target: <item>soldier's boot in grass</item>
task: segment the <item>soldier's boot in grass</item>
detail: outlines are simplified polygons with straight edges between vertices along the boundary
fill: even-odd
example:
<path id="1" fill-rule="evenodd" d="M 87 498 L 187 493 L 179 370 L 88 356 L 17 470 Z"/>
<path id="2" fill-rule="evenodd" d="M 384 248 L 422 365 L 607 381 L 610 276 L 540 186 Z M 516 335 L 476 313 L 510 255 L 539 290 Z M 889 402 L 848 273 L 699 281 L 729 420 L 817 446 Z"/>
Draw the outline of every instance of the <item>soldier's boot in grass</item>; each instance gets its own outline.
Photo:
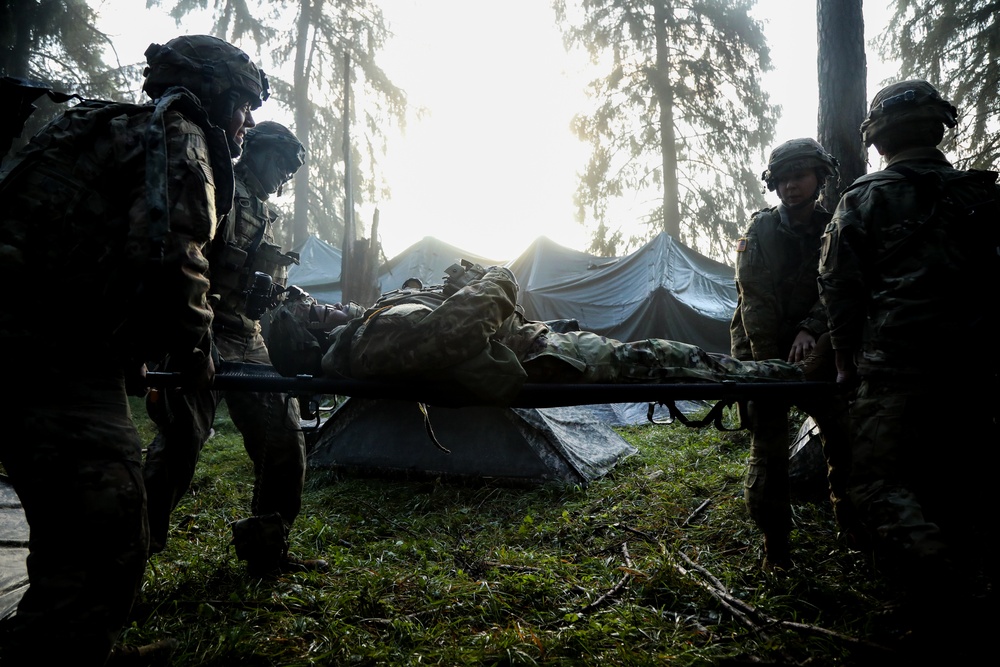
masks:
<path id="1" fill-rule="evenodd" d="M 233 543 L 238 558 L 247 562 L 247 571 L 250 576 L 260 578 L 295 572 L 324 571 L 328 569 L 328 563 L 321 559 L 305 560 L 288 554 L 288 528 L 279 514 L 274 513 L 268 515 L 252 517 L 236 521 L 233 525 Z"/>
<path id="2" fill-rule="evenodd" d="M 771 572 L 778 572 L 790 570 L 793 566 L 790 551 L 789 535 L 785 533 L 780 534 L 776 533 L 765 533 L 764 538 L 764 548 L 765 556 L 763 564 L 764 569 Z"/>
<path id="3" fill-rule="evenodd" d="M 121 645 L 114 647 L 104 667 L 154 667 L 160 665 L 167 665 L 171 656 L 179 645 L 177 639 L 169 638 L 149 644 L 140 646 L 131 646 Z"/>

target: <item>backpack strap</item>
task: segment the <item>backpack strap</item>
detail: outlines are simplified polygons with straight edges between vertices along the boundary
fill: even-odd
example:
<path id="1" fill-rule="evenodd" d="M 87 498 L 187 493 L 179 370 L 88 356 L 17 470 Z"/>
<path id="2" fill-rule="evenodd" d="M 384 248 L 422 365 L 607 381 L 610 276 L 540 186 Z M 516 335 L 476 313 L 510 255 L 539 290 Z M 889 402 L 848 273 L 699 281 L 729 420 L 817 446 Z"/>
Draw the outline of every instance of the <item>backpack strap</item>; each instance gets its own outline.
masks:
<path id="1" fill-rule="evenodd" d="M 154 248 L 162 248 L 162 244 L 170 232 L 168 193 L 166 130 L 165 114 L 170 110 L 177 110 L 203 130 L 207 141 L 215 185 L 215 202 L 217 218 L 225 216 L 232 209 L 235 187 L 232 160 L 225 131 L 210 122 L 207 112 L 196 97 L 187 89 L 180 87 L 171 87 L 157 100 L 152 116 L 146 130 L 146 186 L 150 226 L 150 240 Z"/>

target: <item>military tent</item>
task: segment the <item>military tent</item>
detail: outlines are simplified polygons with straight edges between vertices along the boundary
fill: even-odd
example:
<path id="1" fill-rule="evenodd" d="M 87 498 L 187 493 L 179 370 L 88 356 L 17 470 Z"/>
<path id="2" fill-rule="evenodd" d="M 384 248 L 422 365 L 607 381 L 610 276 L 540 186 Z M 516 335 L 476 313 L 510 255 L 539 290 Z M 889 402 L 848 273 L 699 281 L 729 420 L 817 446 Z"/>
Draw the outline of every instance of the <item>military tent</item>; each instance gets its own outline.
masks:
<path id="1" fill-rule="evenodd" d="M 310 236 L 297 251 L 300 256 L 299 264 L 289 267 L 288 276 L 288 284 L 300 287 L 321 302 L 333 304 L 341 301 L 341 277 L 342 251 L 315 236 Z"/>
<path id="2" fill-rule="evenodd" d="M 712 352 L 729 352 L 729 323 L 736 304 L 734 269 L 705 257 L 662 232 L 636 251 L 620 258 L 604 258 L 565 248 L 541 236 L 520 256 L 507 264 L 520 282 L 519 301 L 528 318 L 536 320 L 576 319 L 581 328 L 623 341 L 664 338 L 692 343 Z"/>
<path id="3" fill-rule="evenodd" d="M 425 285 L 440 284 L 445 276 L 445 269 L 463 259 L 486 267 L 502 264 L 499 260 L 489 259 L 470 253 L 432 237 L 425 237 L 382 265 L 379 272 L 379 282 L 381 291 L 385 292 L 400 288 L 405 280 L 412 277 L 420 279 Z"/>
<path id="4" fill-rule="evenodd" d="M 553 482 L 584 485 L 602 476 L 618 462 L 637 451 L 587 407 L 531 408 L 507 408 L 491 407 L 445 408 L 426 407 L 427 423 L 418 404 L 404 401 L 351 398 L 341 405 L 324 424 L 309 454 L 309 466 L 361 473 L 397 474 L 412 477 L 440 477 L 521 485 Z"/>
<path id="5" fill-rule="evenodd" d="M 27 578 L 26 559 L 28 551 L 28 525 L 18 497 L 6 476 L 0 475 L 0 619 L 12 614 L 27 587 Z"/>
<path id="6" fill-rule="evenodd" d="M 463 259 L 485 266 L 502 264 L 501 261 L 488 259 L 465 251 L 432 237 L 425 237 L 383 264 L 380 268 L 378 282 L 383 292 L 400 288 L 405 280 L 411 277 L 417 277 L 425 284 L 440 284 L 445 274 L 443 270 Z M 300 263 L 289 268 L 288 283 L 299 286 L 323 303 L 335 303 L 342 300 L 341 273 L 342 251 L 315 236 L 311 236 L 299 249 Z"/>

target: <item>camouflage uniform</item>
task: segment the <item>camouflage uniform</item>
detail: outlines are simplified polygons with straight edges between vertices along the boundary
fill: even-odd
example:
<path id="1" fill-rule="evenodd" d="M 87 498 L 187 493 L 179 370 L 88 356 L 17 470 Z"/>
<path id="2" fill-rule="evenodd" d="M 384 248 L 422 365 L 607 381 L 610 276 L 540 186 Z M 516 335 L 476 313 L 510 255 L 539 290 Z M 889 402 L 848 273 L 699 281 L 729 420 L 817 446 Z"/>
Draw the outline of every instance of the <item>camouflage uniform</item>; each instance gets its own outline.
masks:
<path id="1" fill-rule="evenodd" d="M 800 369 L 782 361 L 740 362 L 726 355 L 711 354 L 686 343 L 657 339 L 626 343 L 583 331 L 556 333 L 543 323 L 527 321 L 515 310 L 517 286 L 507 269 L 492 268 L 482 277 L 447 297 L 440 287 L 391 292 L 384 296 L 361 317 L 333 331 L 330 347 L 322 359 L 323 373 L 363 379 L 397 379 L 409 377 L 421 380 L 453 382 L 489 402 L 506 403 L 516 394 L 523 382 L 594 383 L 802 380 Z"/>
<path id="2" fill-rule="evenodd" d="M 996 467 L 996 362 L 968 364 L 959 359 L 947 359 L 947 351 L 993 339 L 995 328 L 992 311 L 983 307 L 981 289 L 996 284 L 1000 194 L 995 173 L 956 171 L 937 147 L 914 146 L 892 153 L 885 169 L 859 178 L 844 195 L 824 236 L 820 266 L 820 294 L 829 311 L 833 346 L 839 351 L 855 352 L 860 383 L 852 409 L 853 464 L 847 492 L 859 512 L 863 537 L 872 540 L 876 555 L 890 564 L 890 571 L 926 589 L 951 587 L 949 547 L 983 537 L 968 526 L 983 528 L 991 503 L 987 497 Z M 867 125 L 866 143 L 872 143 L 872 122 L 905 121 L 908 115 L 954 126 L 954 111 L 927 82 L 912 81 L 891 85 L 876 96 Z M 961 390 L 960 420 L 942 420 L 943 397 Z M 904 100 L 898 116 L 881 114 L 882 102 Z"/>
<path id="3" fill-rule="evenodd" d="M 927 197 L 930 190 L 893 169 L 903 167 L 921 175 L 950 179 L 962 176 L 935 147 L 905 149 L 888 161 L 886 169 L 860 178 L 843 198 L 826 233 L 820 267 L 821 294 L 830 311 L 833 347 L 861 351 L 857 361 L 861 383 L 851 410 L 853 438 L 853 465 L 848 492 L 859 510 L 865 531 L 887 558 L 941 559 L 946 540 L 940 528 L 987 506 L 972 499 L 991 485 L 976 473 L 995 470 L 995 447 L 989 445 L 974 454 L 968 450 L 941 456 L 941 446 L 948 441 L 969 444 L 995 441 L 996 367 L 987 365 L 984 391 L 982 365 L 930 361 L 943 342 L 989 340 L 995 331 L 976 287 L 996 283 L 996 216 L 993 231 L 931 221 Z M 947 191 L 961 206 L 1000 199 L 1000 190 L 986 181 L 956 181 Z M 940 419 L 942 392 L 976 385 L 980 390 L 962 393 L 961 420 Z"/>
<path id="4" fill-rule="evenodd" d="M 251 509 L 255 522 L 266 524 L 264 543 L 249 548 L 237 542 L 237 553 L 264 571 L 287 554 L 287 534 L 300 509 L 305 470 L 305 441 L 300 429 L 298 402 L 281 393 L 262 392 L 170 391 L 159 392 L 149 402 L 149 413 L 161 430 L 149 447 L 143 473 L 148 495 L 152 553 L 162 550 L 168 534 L 169 515 L 191 484 L 200 452 L 210 434 L 219 402 L 225 397 L 231 419 L 243 437 L 244 447 L 254 464 L 255 480 Z M 242 160 L 236 164 L 236 196 L 231 214 L 221 227 L 210 254 L 214 343 L 222 360 L 271 365 L 259 322 L 247 317 L 245 293 L 255 272 L 264 272 L 283 285 L 294 256 L 286 255 L 274 242 L 273 225 L 279 214 L 265 202 L 270 195 L 247 164 L 253 150 L 249 137 Z"/>
<path id="5" fill-rule="evenodd" d="M 38 652 L 58 664 L 101 665 L 126 618 L 143 576 L 148 538 L 140 463 L 141 445 L 126 402 L 124 376 L 138 359 L 170 352 L 189 366 L 193 355 L 203 362 L 211 313 L 206 302 L 208 264 L 200 251 L 215 229 L 216 209 L 214 181 L 230 178 L 228 149 L 214 167 L 204 128 L 175 110 L 163 114 L 166 162 L 170 228 L 162 243 L 163 260 L 152 261 L 147 183 L 147 152 L 144 134 L 155 112 L 152 106 L 81 104 L 62 115 L 32 140 L 24 153 L 2 175 L 0 186 L 0 270 L 10 289 L 0 315 L 0 343 L 7 380 L 19 389 L 0 403 L 0 418 L 7 433 L 0 444 L 0 458 L 19 495 L 30 525 L 29 587 L 3 637 L 4 656 L 16 664 L 23 652 Z M 38 396 L 51 396 L 53 403 L 39 402 Z M 75 353 L 63 357 L 70 341 Z"/>
<path id="6" fill-rule="evenodd" d="M 730 325 L 732 353 L 739 360 L 787 359 L 798 332 L 805 331 L 818 340 L 828 329 L 825 309 L 819 301 L 816 279 L 820 247 L 819 239 L 832 215 L 816 204 L 807 224 L 794 224 L 785 204 L 754 213 L 747 231 L 737 247 L 736 282 L 739 300 Z M 745 486 L 745 503 L 752 518 L 765 535 L 769 561 L 787 561 L 787 537 L 791 529 L 791 510 L 789 492 L 789 405 L 771 402 L 749 401 L 747 407 L 752 440 Z M 809 410 L 820 426 L 828 461 L 836 461 L 835 451 L 847 452 L 844 408 L 824 404 L 811 406 Z M 792 140 L 774 150 L 770 167 L 763 177 L 771 189 L 776 189 L 778 175 L 802 165 L 803 161 L 797 158 L 794 164 L 773 161 L 782 149 L 819 151 L 827 160 L 810 159 L 804 163 L 813 168 L 836 161 L 827 156 L 819 144 L 811 140 Z M 843 477 L 846 465 L 839 463 L 831 466 L 831 485 L 842 486 L 835 470 Z M 834 506 L 842 513 L 841 492 L 831 490 Z M 817 179 L 821 188 L 825 176 Z"/>
<path id="7" fill-rule="evenodd" d="M 260 106 L 264 77 L 243 52 L 217 38 L 192 35 L 149 47 L 146 60 L 157 73 L 143 84 L 155 104 L 139 105 L 85 101 L 48 123 L 0 174 L 0 277 L 11 287 L 0 311 L 0 352 L 7 379 L 19 390 L 0 403 L 0 416 L 7 434 L 0 442 L 0 459 L 21 500 L 29 525 L 28 587 L 15 614 L 0 626 L 0 660 L 4 665 L 36 663 L 41 657 L 54 664 L 102 666 L 125 622 L 142 580 L 148 545 L 145 497 L 140 468 L 141 444 L 129 411 L 125 382 L 137 376 L 143 360 L 170 354 L 191 379 L 205 379 L 210 371 L 207 262 L 201 250 L 214 234 L 216 221 L 232 204 L 231 138 L 213 119 L 212 92 L 225 95 L 229 118 L 248 118 L 248 106 Z M 199 96 L 179 86 L 183 68 L 198 69 Z M 205 75 L 205 63 L 225 72 L 225 81 Z M 38 402 L 42 395 L 52 396 L 56 406 Z"/>

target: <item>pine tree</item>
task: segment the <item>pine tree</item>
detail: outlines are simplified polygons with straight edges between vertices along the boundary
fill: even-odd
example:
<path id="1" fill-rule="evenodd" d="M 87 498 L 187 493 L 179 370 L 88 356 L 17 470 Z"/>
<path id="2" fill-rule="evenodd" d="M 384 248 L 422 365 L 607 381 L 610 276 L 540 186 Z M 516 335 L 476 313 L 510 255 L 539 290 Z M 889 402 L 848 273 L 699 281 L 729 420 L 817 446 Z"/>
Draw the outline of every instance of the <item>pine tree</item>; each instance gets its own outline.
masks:
<path id="1" fill-rule="evenodd" d="M 284 106 L 294 119 L 290 127 L 307 150 L 306 166 L 295 175 L 292 223 L 294 233 L 291 245 L 297 247 L 314 231 L 331 243 L 340 243 L 344 234 L 345 202 L 360 202 L 386 193 L 378 174 L 378 159 L 385 149 L 385 128 L 393 123 L 403 125 L 407 106 L 405 94 L 393 84 L 377 62 L 378 54 L 390 34 L 379 7 L 369 0 L 213 0 L 214 34 L 229 41 L 252 40 L 258 54 L 268 54 L 271 60 L 260 63 L 267 73 L 271 86 L 271 99 L 266 104 Z M 177 18 L 205 7 L 205 0 L 175 0 L 170 14 Z M 343 108 L 352 109 L 350 160 L 345 160 Z M 363 105 L 344 98 L 347 92 L 363 100 Z M 159 5 L 165 0 L 148 0 Z M 345 198 L 345 186 L 351 189 Z"/>
<path id="2" fill-rule="evenodd" d="M 1000 162 L 1000 97 L 996 94 L 1000 86 L 1000 0 L 895 0 L 894 14 L 877 44 L 883 57 L 900 59 L 899 79 L 921 78 L 930 82 L 960 110 L 959 126 L 949 135 L 947 147 L 957 153 L 959 166 L 966 168 L 997 169 Z"/>
<path id="3" fill-rule="evenodd" d="M 760 85 L 760 74 L 772 68 L 761 24 L 750 17 L 751 1 L 747 0 L 557 0 L 553 3 L 568 46 L 586 48 L 593 62 L 608 73 L 589 84 L 594 107 L 574 119 L 575 132 L 593 148 L 577 192 L 578 218 L 597 223 L 591 250 L 608 256 L 618 245 L 609 216 L 613 201 L 627 193 L 657 193 L 647 215 L 648 237 L 662 230 L 706 253 L 727 260 L 732 241 L 749 212 L 764 205 L 758 174 L 764 149 L 773 137 L 777 111 Z"/>

